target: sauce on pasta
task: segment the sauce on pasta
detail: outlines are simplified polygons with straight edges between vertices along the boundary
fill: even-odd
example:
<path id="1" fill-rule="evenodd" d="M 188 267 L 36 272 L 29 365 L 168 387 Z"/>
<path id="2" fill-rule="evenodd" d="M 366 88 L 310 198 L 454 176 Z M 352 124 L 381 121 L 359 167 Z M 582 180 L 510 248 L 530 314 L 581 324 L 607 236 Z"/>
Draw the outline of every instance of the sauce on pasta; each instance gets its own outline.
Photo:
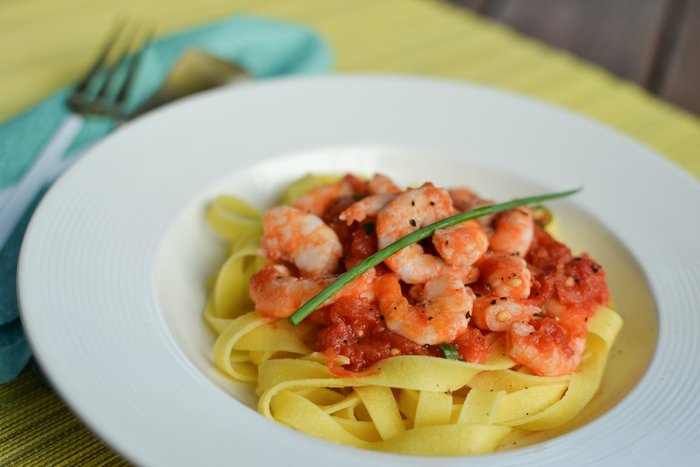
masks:
<path id="1" fill-rule="evenodd" d="M 599 385 L 610 348 L 623 322 L 608 306 L 609 294 L 603 268 L 586 254 L 577 255 L 551 235 L 544 225 L 552 216 L 542 209 L 519 208 L 436 232 L 432 238 L 408 247 L 353 281 L 295 328 L 284 319 L 339 275 L 395 239 L 439 219 L 489 202 L 466 188 L 447 190 L 429 183 L 404 190 L 381 174 L 367 180 L 351 175 L 336 179 L 307 177 L 288 188 L 284 204 L 260 213 L 239 199 L 224 196 L 214 201 L 206 214 L 212 228 L 231 242 L 231 254 L 215 278 L 212 294 L 204 315 L 218 336 L 214 348 L 214 361 L 220 369 L 238 381 L 255 383 L 260 397 L 260 413 L 301 431 L 333 441 L 368 449 L 408 454 L 464 455 L 491 452 L 537 432 L 565 425 L 591 400 Z"/>

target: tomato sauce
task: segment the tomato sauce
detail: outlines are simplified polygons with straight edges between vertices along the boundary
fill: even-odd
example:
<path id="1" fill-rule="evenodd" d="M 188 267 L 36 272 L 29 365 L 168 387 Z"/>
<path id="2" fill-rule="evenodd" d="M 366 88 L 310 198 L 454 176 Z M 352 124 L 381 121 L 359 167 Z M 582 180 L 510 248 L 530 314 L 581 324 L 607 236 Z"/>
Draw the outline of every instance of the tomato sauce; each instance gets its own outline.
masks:
<path id="1" fill-rule="evenodd" d="M 458 351 L 462 359 L 469 362 L 478 363 L 484 363 L 489 355 L 490 351 L 490 344 L 488 338 L 478 328 L 470 326 L 468 327 L 466 332 L 458 336 L 455 341 Z"/>
<path id="2" fill-rule="evenodd" d="M 525 259 L 532 274 L 530 294 L 523 302 L 540 307 L 551 301 L 557 302 L 567 316 L 567 320 L 575 329 L 553 317 L 539 317 L 530 322 L 534 329 L 532 338 L 544 353 L 550 347 L 569 348 L 568 341 L 571 333 L 585 335 L 585 319 L 593 314 L 598 307 L 606 305 L 610 299 L 603 269 L 586 254 L 576 257 L 567 246 L 553 238 L 540 224 L 536 222 L 533 240 Z M 389 330 L 386 326 L 377 306 L 364 299 L 356 297 L 343 297 L 332 305 L 315 311 L 310 318 L 320 326 L 315 345 L 317 350 L 325 353 L 330 362 L 336 362 L 339 357 L 346 357 L 349 363 L 342 365 L 331 363 L 329 368 L 340 376 L 350 376 L 369 367 L 375 362 L 397 355 L 428 355 L 443 358 L 443 352 L 439 346 L 423 346 Z M 363 195 L 360 193 L 354 197 L 340 198 L 332 202 L 322 219 L 336 232 L 343 246 L 343 259 L 340 274 L 378 251 L 374 220 L 370 218 L 349 225 L 338 218 L 339 214 Z M 450 343 L 461 360 L 479 363 L 485 362 L 490 352 L 490 344 L 497 333 L 477 328 L 473 319 L 467 330 Z M 482 282 L 478 280 L 469 286 L 479 295 L 489 293 Z M 376 269 L 378 276 L 389 271 L 385 266 L 379 265 Z M 427 253 L 432 247 L 427 239 L 424 244 Z"/>
<path id="3" fill-rule="evenodd" d="M 555 299 L 566 308 L 565 314 L 573 315 L 592 316 L 598 307 L 607 305 L 610 299 L 609 289 L 606 282 L 604 269 L 586 254 L 574 258 L 569 248 L 556 240 L 540 226 L 535 225 L 533 242 L 526 257 L 533 274 L 533 283 L 529 299 L 532 304 L 541 306 L 551 299 Z"/>
<path id="4" fill-rule="evenodd" d="M 319 332 L 317 342 L 317 348 L 327 354 L 331 362 L 335 360 L 335 356 L 345 356 L 351 361 L 342 368 L 354 372 L 363 370 L 375 362 L 395 355 L 425 355 L 436 354 L 435 350 L 431 350 L 391 331 L 387 328 L 377 307 L 373 306 L 366 300 L 354 297 L 345 297 L 340 299 L 326 310 L 328 325 Z"/>
<path id="5" fill-rule="evenodd" d="M 541 319 L 532 321 L 531 323 L 535 330 L 530 336 L 530 338 L 536 348 L 538 348 L 540 353 L 544 355 L 549 355 L 553 353 L 552 349 L 562 349 L 569 356 L 573 355 L 574 351 L 570 345 L 570 339 L 568 335 L 555 319 L 547 317 Z"/>

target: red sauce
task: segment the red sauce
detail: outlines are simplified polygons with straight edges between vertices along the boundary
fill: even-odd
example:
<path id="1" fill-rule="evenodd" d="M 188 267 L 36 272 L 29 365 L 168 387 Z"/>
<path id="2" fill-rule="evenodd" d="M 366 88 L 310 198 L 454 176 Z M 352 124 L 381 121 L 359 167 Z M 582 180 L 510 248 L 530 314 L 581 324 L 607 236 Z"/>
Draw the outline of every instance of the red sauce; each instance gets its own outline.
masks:
<path id="1" fill-rule="evenodd" d="M 605 279 L 605 273 L 602 268 L 589 257 L 584 254 L 565 263 L 558 269 L 555 281 L 555 289 L 560 302 L 567 307 L 567 311 L 589 317 L 595 313 L 596 308 L 607 304 L 610 298 L 608 288 Z"/>
<path id="2" fill-rule="evenodd" d="M 455 339 L 455 343 L 458 351 L 463 360 L 475 363 L 484 363 L 489 355 L 490 351 L 490 346 L 488 338 L 476 327 L 469 326 L 466 332 L 462 334 Z"/>
<path id="3" fill-rule="evenodd" d="M 319 332 L 317 343 L 318 350 L 325 352 L 332 363 L 337 355 L 350 358 L 350 363 L 344 366 L 345 370 L 355 372 L 363 370 L 375 362 L 396 355 L 426 355 L 431 354 L 431 349 L 427 349 L 416 343 L 387 329 L 379 310 L 364 299 L 352 297 L 346 297 L 339 300 L 329 308 L 327 317 L 329 324 Z M 331 369 L 341 370 L 332 366 Z"/>
<path id="4" fill-rule="evenodd" d="M 530 247 L 526 256 L 526 260 L 535 271 L 545 275 L 556 271 L 559 263 L 569 261 L 573 256 L 571 250 L 564 244 L 556 240 L 546 231 L 541 227 L 535 224 L 533 239 Z"/>
<path id="5" fill-rule="evenodd" d="M 564 351 L 567 356 L 572 356 L 575 352 L 570 346 L 570 339 L 567 334 L 555 319 L 547 317 L 541 319 L 532 321 L 531 323 L 535 330 L 529 337 L 534 346 L 539 349 L 540 353 L 544 355 L 549 355 L 553 353 L 552 349 Z"/>
<path id="6" fill-rule="evenodd" d="M 356 201 L 350 196 L 335 199 L 330 205 L 322 216 L 322 220 L 334 230 L 338 237 L 343 247 L 343 251 L 348 251 L 352 241 L 352 232 L 357 229 L 357 225 L 352 225 L 348 226 L 346 222 L 339 219 L 338 217 L 340 213 Z"/>
<path id="7" fill-rule="evenodd" d="M 562 305 L 566 307 L 566 312 L 570 314 L 579 314 L 589 317 L 593 315 L 598 307 L 607 305 L 610 299 L 609 291 L 605 278 L 605 271 L 586 254 L 574 258 L 569 248 L 556 240 L 541 227 L 535 225 L 535 232 L 534 239 L 526 258 L 533 273 L 533 280 L 529 302 L 540 307 L 550 299 L 555 299 Z"/>
<path id="8" fill-rule="evenodd" d="M 373 254 L 377 251 L 377 238 L 374 229 L 374 221 L 369 221 L 362 224 L 361 228 L 358 228 L 352 232 L 350 245 L 345 260 L 347 268 L 351 268 L 352 267 Z"/>
<path id="9" fill-rule="evenodd" d="M 582 332 L 585 337 L 585 319 L 593 314 L 596 308 L 609 302 L 609 294 L 603 269 L 586 255 L 575 257 L 567 246 L 558 242 L 536 222 L 533 241 L 526 257 L 532 276 L 531 292 L 525 303 L 542 307 L 550 300 L 556 300 L 569 314 L 568 324 L 551 317 L 539 317 L 530 321 L 535 330 L 531 337 L 542 351 L 553 348 L 569 349 L 569 338 Z M 399 355 L 426 355 L 444 357 L 438 346 L 422 346 L 388 329 L 377 307 L 366 300 L 356 297 L 344 297 L 332 305 L 315 311 L 309 318 L 320 326 L 315 344 L 317 349 L 327 354 L 331 370 L 339 376 L 351 376 L 388 357 Z M 378 251 L 374 219 L 370 218 L 350 225 L 338 218 L 339 214 L 364 194 L 359 190 L 355 196 L 339 198 L 331 203 L 322 218 L 337 234 L 343 247 L 343 262 L 339 274 Z M 491 332 L 479 329 L 473 319 L 467 330 L 452 342 L 462 360 L 483 364 L 490 354 Z M 490 292 L 476 276 L 470 286 L 474 292 L 488 296 Z M 350 363 L 340 366 L 334 363 L 338 356 L 346 356 Z M 376 267 L 378 276 L 389 271 L 383 264 Z M 429 240 L 423 242 L 426 251 L 435 253 Z"/>

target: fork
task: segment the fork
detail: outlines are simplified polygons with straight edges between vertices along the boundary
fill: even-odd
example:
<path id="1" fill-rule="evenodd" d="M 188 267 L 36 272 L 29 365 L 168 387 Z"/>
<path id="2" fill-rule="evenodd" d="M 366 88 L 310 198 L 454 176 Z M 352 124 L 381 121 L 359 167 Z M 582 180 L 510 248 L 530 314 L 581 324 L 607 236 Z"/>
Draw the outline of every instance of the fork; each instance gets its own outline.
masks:
<path id="1" fill-rule="evenodd" d="M 128 117 L 127 102 L 130 91 L 143 54 L 151 40 L 151 33 L 143 37 L 141 45 L 136 53 L 129 53 L 137 44 L 138 35 L 133 27 L 128 32 L 126 24 L 122 23 L 113 32 L 102 49 L 97 59 L 84 77 L 75 87 L 66 102 L 70 112 L 41 151 L 30 168 L 19 181 L 0 212 L 0 250 L 1 250 L 32 202 L 43 187 L 52 179 L 61 163 L 61 158 L 83 126 L 87 116 L 100 116 L 119 121 Z"/>

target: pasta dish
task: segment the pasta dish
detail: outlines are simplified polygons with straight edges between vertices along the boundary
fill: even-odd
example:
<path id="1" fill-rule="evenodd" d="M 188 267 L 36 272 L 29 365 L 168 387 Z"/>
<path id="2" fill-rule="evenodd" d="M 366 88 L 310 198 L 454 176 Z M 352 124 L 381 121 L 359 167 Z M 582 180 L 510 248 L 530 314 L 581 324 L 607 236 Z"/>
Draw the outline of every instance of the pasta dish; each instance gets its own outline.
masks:
<path id="1" fill-rule="evenodd" d="M 340 177 L 309 175 L 288 186 L 279 205 L 260 212 L 242 200 L 225 194 L 212 201 L 206 213 L 209 226 L 229 244 L 229 255 L 210 284 L 212 290 L 203 315 L 217 336 L 213 350 L 214 365 L 234 380 L 255 385 L 260 414 L 305 433 L 350 446 L 393 453 L 427 455 L 472 455 L 518 446 L 534 436 L 565 426 L 581 412 L 598 390 L 611 347 L 623 321 L 609 306 L 610 297 L 603 267 L 587 254 L 575 254 L 551 234 L 554 217 L 544 206 L 519 206 L 435 230 L 429 237 L 405 246 L 355 277 L 295 326 L 288 318 L 337 279 L 378 252 L 409 235 L 459 213 L 495 204 L 467 188 L 442 188 L 429 183 L 403 189 L 381 173 L 366 179 L 351 174 Z"/>

